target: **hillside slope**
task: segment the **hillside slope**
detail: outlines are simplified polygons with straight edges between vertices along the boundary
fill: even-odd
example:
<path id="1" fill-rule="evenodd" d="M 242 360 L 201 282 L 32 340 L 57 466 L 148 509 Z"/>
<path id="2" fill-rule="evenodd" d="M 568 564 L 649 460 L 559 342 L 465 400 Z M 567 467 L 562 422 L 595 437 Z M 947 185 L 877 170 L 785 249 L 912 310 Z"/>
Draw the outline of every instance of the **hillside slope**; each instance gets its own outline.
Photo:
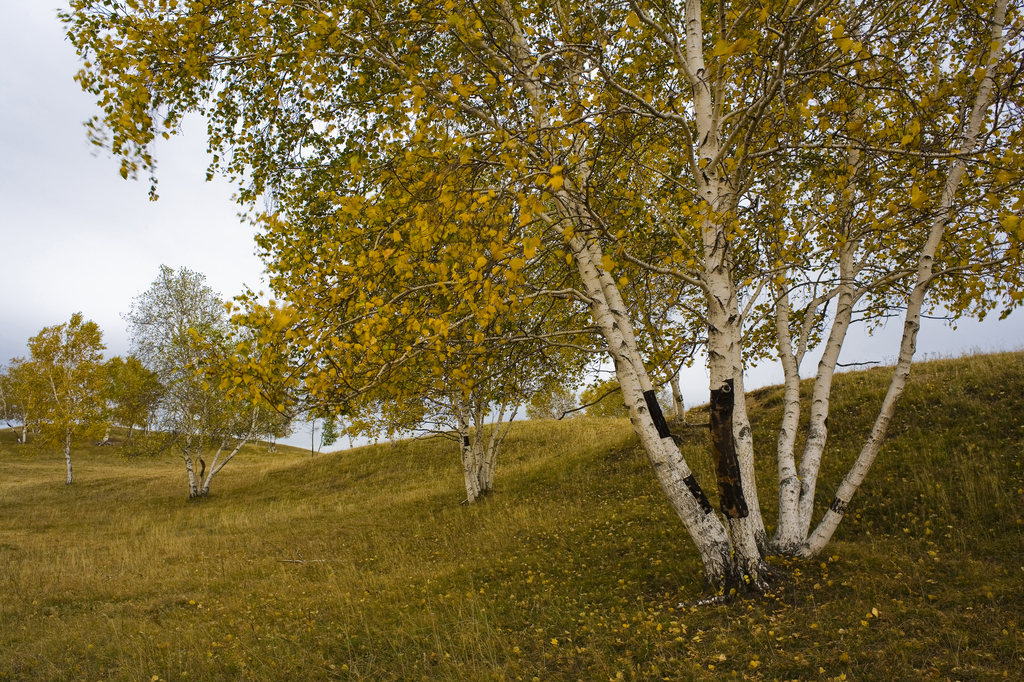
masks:
<path id="1" fill-rule="evenodd" d="M 699 560 L 664 500 L 626 421 L 584 419 L 516 424 L 503 451 L 493 498 L 465 507 L 457 454 L 447 440 L 411 441 L 316 456 L 285 448 L 274 456 L 257 447 L 224 469 L 208 499 L 188 503 L 180 462 L 173 457 L 124 459 L 110 448 L 87 448 L 76 453 L 76 484 L 62 485 L 60 458 L 0 444 L 0 680 L 384 680 L 849 679 L 1024 679 L 1024 353 L 936 361 L 917 366 L 882 455 L 824 557 L 808 562 L 774 562 L 789 576 L 772 598 L 690 610 L 676 606 L 702 596 Z M 838 376 L 830 445 L 819 491 L 824 504 L 855 452 L 889 380 L 886 368 Z M 773 522 L 772 445 L 781 407 L 781 389 L 768 387 L 749 396 L 757 440 L 761 498 L 769 527 Z M 691 428 L 685 447 L 706 490 L 714 489 L 702 429 Z"/>

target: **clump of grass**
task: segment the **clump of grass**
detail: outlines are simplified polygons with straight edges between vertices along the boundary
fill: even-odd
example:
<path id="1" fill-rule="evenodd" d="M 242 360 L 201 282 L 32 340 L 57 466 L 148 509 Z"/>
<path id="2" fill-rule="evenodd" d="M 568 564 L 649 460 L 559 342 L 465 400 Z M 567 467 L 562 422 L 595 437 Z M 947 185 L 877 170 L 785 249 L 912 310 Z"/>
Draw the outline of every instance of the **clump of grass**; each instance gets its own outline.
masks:
<path id="1" fill-rule="evenodd" d="M 678 520 L 671 514 L 626 421 L 586 419 L 516 424 L 506 443 L 493 497 L 465 507 L 457 453 L 442 441 L 409 441 L 317 456 L 283 447 L 275 456 L 256 446 L 226 468 L 210 498 L 188 503 L 180 462 L 171 456 L 124 459 L 111 447 L 76 451 L 76 484 L 62 485 L 60 457 L 25 450 L 0 431 L 0 679 L 39 680 L 384 680 L 851 679 L 1021 679 L 1024 675 L 1024 559 L 1020 550 L 1024 533 L 1024 355 L 1010 354 L 930 362 L 917 366 L 885 450 L 824 557 L 804 562 L 775 562 L 791 576 L 773 597 L 693 610 L 678 608 L 702 594 L 700 563 Z M 824 503 L 852 460 L 889 378 L 884 370 L 839 375 L 821 496 Z M 780 415 L 776 388 L 751 396 L 767 520 L 773 515 L 771 429 Z M 691 429 L 686 448 L 706 489 L 714 488 L 702 432 Z"/>

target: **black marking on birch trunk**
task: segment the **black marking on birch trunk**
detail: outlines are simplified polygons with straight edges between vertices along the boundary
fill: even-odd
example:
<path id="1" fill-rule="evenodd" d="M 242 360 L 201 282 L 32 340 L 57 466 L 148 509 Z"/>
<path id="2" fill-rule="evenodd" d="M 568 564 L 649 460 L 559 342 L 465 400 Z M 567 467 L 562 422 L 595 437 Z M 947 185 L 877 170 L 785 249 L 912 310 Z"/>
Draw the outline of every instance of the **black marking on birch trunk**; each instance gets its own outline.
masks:
<path id="1" fill-rule="evenodd" d="M 463 438 L 463 446 L 468 448 L 469 446 L 470 448 L 470 439 L 468 435 L 464 435 Z"/>
<path id="2" fill-rule="evenodd" d="M 710 514 L 713 510 L 711 505 L 703 490 L 699 485 L 694 476 L 692 474 L 683 480 L 686 485 L 703 510 L 705 514 Z"/>
<path id="3" fill-rule="evenodd" d="M 717 472 L 721 511 L 729 518 L 746 518 L 749 513 L 742 487 L 739 464 L 733 434 L 734 380 L 729 378 L 720 389 L 711 391 L 710 425 L 713 455 Z"/>
<path id="4" fill-rule="evenodd" d="M 837 497 L 834 497 L 830 505 L 829 509 L 838 515 L 844 515 L 846 510 L 848 506 L 848 502 L 846 502 Z"/>
<path id="5" fill-rule="evenodd" d="M 669 429 L 668 425 L 656 396 L 655 390 L 651 389 L 643 393 L 645 401 L 652 419 L 656 427 L 660 438 L 668 438 L 672 435 Z"/>

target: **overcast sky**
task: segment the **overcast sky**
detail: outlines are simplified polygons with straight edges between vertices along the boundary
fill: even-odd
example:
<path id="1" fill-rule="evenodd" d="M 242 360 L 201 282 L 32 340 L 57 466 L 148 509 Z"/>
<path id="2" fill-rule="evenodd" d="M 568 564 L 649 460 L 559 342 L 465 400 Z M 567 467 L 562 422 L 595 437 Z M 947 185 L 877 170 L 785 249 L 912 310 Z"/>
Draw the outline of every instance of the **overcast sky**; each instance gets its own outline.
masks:
<path id="1" fill-rule="evenodd" d="M 108 356 L 127 353 L 128 343 L 122 313 L 129 309 L 133 298 L 148 288 L 163 263 L 175 269 L 183 266 L 205 274 L 211 287 L 229 299 L 245 287 L 260 288 L 263 268 L 254 251 L 252 228 L 239 222 L 231 188 L 223 179 L 205 183 L 205 126 L 198 120 L 185 121 L 184 134 L 156 147 L 160 200 L 149 202 L 146 182 L 123 181 L 118 173 L 119 163 L 88 144 L 83 122 L 97 112 L 94 102 L 73 79 L 79 62 L 56 17 L 57 5 L 47 0 L 0 0 L 0 162 L 0 364 L 27 353 L 26 341 L 43 327 L 66 321 L 78 310 L 103 328 Z M 919 344 L 921 353 L 957 355 L 970 350 L 993 351 L 1019 349 L 1024 341 L 1023 310 L 1005 321 L 961 322 L 956 332 L 936 321 L 925 321 Z M 901 324 L 896 321 L 873 339 L 855 329 L 843 352 L 842 362 L 891 359 L 897 354 Z M 702 367 L 685 373 L 682 384 L 689 404 L 707 402 L 707 378 Z M 767 366 L 752 370 L 747 387 L 781 382 L 781 369 Z M 815 359 L 805 361 L 804 372 L 813 372 Z"/>

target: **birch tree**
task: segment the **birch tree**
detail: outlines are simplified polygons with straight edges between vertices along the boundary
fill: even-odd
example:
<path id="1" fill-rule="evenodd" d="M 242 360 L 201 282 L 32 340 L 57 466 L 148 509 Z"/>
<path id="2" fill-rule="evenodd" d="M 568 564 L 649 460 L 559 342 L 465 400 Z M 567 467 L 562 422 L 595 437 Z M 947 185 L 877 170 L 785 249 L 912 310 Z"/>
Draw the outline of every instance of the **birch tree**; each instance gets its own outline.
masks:
<path id="1" fill-rule="evenodd" d="M 203 275 L 184 268 L 176 271 L 161 265 L 160 273 L 149 289 L 134 300 L 131 311 L 124 316 L 128 322 L 133 351 L 158 379 L 163 388 L 157 415 L 158 426 L 172 438 L 181 455 L 187 477 L 190 498 L 207 497 L 212 480 L 239 452 L 246 443 L 270 433 L 280 433 L 284 420 L 253 392 L 238 390 L 222 369 L 229 363 L 228 358 L 251 351 L 251 343 L 231 333 L 227 321 L 227 310 L 217 293 L 207 286 Z"/>
<path id="2" fill-rule="evenodd" d="M 155 371 L 146 369 L 138 358 L 131 356 L 123 359 L 119 356 L 115 356 L 106 362 L 107 385 L 104 393 L 109 405 L 110 421 L 127 429 L 125 440 L 127 444 L 134 444 L 134 435 L 136 426 L 144 427 L 147 432 L 157 416 L 163 390 Z"/>
<path id="3" fill-rule="evenodd" d="M 31 420 L 37 413 L 36 404 L 42 392 L 32 386 L 37 377 L 31 364 L 23 358 L 13 358 L 0 376 L 0 387 L 3 391 L 3 416 L 9 427 L 13 427 L 11 422 L 18 423 L 18 442 L 23 445 L 27 443 Z"/>
<path id="4" fill-rule="evenodd" d="M 561 383 L 545 381 L 532 396 L 529 403 L 525 408 L 528 419 L 560 419 L 571 414 L 577 406 L 575 392 L 567 386 Z"/>
<path id="5" fill-rule="evenodd" d="M 659 483 L 701 554 L 708 582 L 720 589 L 764 589 L 771 577 L 766 552 L 810 553 L 820 546 L 800 530 L 811 509 L 833 360 L 826 360 L 812 408 L 812 447 L 797 464 L 790 443 L 799 415 L 791 390 L 778 446 L 782 518 L 773 543 L 760 513 L 743 385 L 745 363 L 777 346 L 791 382 L 805 351 L 820 340 L 837 359 L 857 301 L 908 307 L 907 330 L 915 329 L 925 294 L 959 312 L 1019 302 L 1018 205 L 978 185 L 973 198 L 957 192 L 955 163 L 993 170 L 987 186 L 1018 193 L 1018 28 L 1011 57 L 1003 28 L 1006 4 L 976 2 L 969 22 L 950 4 L 906 5 L 889 1 L 699 2 L 471 3 L 453 0 L 433 5 L 313 2 L 151 3 L 75 0 L 63 19 L 87 63 L 78 80 L 107 107 L 92 128 L 122 160 L 124 176 L 153 170 L 150 144 L 157 134 L 172 135 L 188 111 L 207 116 L 213 171 L 241 178 L 240 201 L 272 200 L 259 222 L 273 287 L 287 304 L 261 313 L 266 348 L 283 336 L 282 363 L 251 367 L 252 373 L 318 393 L 343 390 L 355 395 L 400 383 L 402 373 L 431 355 L 442 365 L 455 338 L 480 342 L 499 315 L 554 301 L 588 313 L 590 320 L 563 333 L 587 333 L 612 360 L 630 419 Z M 672 440 L 657 400 L 642 297 L 629 295 L 639 271 L 654 277 L 665 292 L 683 287 L 701 304 L 712 398 L 711 427 L 720 516 Z M 906 335 L 897 376 L 870 442 L 880 442 L 913 354 L 913 333 Z M 946 224 L 964 225 L 970 211 L 982 211 L 992 238 L 972 249 L 970 232 L 944 242 Z M 826 519 L 837 518 L 874 454 L 854 472 Z M 872 220 L 886 195 L 897 207 L 892 220 Z M 820 218 L 798 207 L 811 196 L 826 202 Z M 938 36 L 951 37 L 942 58 L 929 60 Z M 847 230 L 856 222 L 864 237 L 853 240 Z M 979 138 L 984 120 L 998 124 Z"/>
<path id="6" fill-rule="evenodd" d="M 25 385 L 31 394 L 26 401 L 35 405 L 36 415 L 32 418 L 40 437 L 41 445 L 58 444 L 63 453 L 66 467 L 66 485 L 73 484 L 72 448 L 77 439 L 103 433 L 105 427 L 105 403 L 103 394 L 105 375 L 102 359 L 102 333 L 96 323 L 84 320 L 82 313 L 75 313 L 67 323 L 45 328 L 27 341 L 32 359 L 24 368 L 33 376 Z"/>

